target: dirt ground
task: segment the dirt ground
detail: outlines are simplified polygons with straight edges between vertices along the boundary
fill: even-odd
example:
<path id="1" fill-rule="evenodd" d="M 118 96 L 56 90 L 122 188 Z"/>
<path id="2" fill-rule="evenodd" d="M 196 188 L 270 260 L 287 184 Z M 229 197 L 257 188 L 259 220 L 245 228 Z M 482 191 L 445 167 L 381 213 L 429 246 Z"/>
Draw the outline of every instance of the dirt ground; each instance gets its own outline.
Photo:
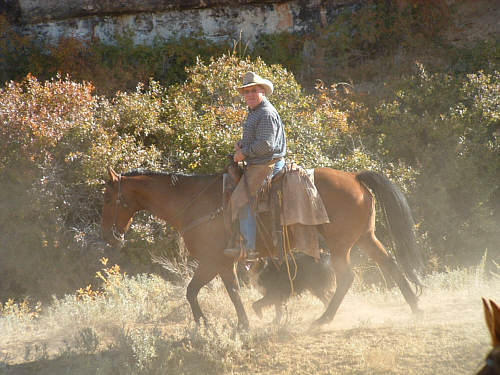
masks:
<path id="1" fill-rule="evenodd" d="M 420 304 L 425 313 L 419 317 L 413 316 L 398 290 L 354 292 L 348 294 L 333 322 L 318 329 L 311 328 L 311 323 L 323 312 L 323 306 L 316 298 L 308 294 L 292 298 L 288 304 L 284 324 L 273 325 L 274 312 L 272 308 L 265 311 L 263 319 L 259 320 L 251 310 L 251 302 L 258 298 L 258 292 L 253 289 L 241 291 L 252 325 L 249 334 L 254 338 L 246 341 L 236 356 L 220 358 L 224 365 L 217 365 L 218 358 L 191 352 L 170 371 L 156 371 L 152 373 L 199 374 L 203 373 L 244 374 L 444 374 L 474 374 L 481 366 L 490 344 L 487 330 L 483 320 L 481 296 L 500 300 L 500 281 L 489 285 L 469 285 L 451 290 L 435 286 L 421 295 Z M 0 343 L 0 374 L 86 374 L 109 373 L 103 364 L 102 372 L 94 362 L 104 360 L 102 355 L 88 356 L 84 361 L 65 358 L 60 352 L 72 333 L 63 327 L 41 327 L 23 336 L 4 336 Z M 172 308 L 172 313 L 182 318 L 165 322 L 130 323 L 130 327 L 142 329 L 154 327 L 160 330 L 163 337 L 183 342 L 183 327 L 192 324 L 189 307 L 180 297 Z M 234 312 L 227 297 L 219 287 L 207 290 L 199 298 L 210 320 L 226 321 L 229 332 L 235 324 Z M 110 325 L 101 329 L 101 349 L 112 342 Z M 36 351 L 40 352 L 38 356 L 32 355 Z M 223 306 L 217 311 L 214 306 Z"/>
<path id="2" fill-rule="evenodd" d="M 408 307 L 398 295 L 377 295 L 375 299 L 367 295 L 352 295 L 347 297 L 333 322 L 319 330 L 311 329 L 309 325 L 313 318 L 318 317 L 322 310 L 318 305 L 314 312 L 306 308 L 313 297 L 305 297 L 298 301 L 302 308 L 294 307 L 291 313 L 297 315 L 279 341 L 269 343 L 268 347 L 260 348 L 256 347 L 249 357 L 251 364 L 241 366 L 233 373 L 286 374 L 466 374 L 474 373 L 482 364 L 483 355 L 488 351 L 489 338 L 484 324 L 480 300 L 475 295 L 424 295 L 421 300 L 421 306 L 425 312 L 423 316 L 417 318 L 411 314 Z"/>

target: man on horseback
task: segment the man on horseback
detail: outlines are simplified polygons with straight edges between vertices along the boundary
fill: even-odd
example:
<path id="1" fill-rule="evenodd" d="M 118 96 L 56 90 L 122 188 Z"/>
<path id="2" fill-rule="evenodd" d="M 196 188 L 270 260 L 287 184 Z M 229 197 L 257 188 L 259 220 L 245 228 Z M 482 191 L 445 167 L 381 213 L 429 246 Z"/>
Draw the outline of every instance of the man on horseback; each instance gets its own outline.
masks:
<path id="1" fill-rule="evenodd" d="M 267 99 L 273 92 L 273 84 L 268 80 L 262 78 L 254 72 L 248 72 L 244 75 L 242 86 L 238 87 L 238 91 L 244 98 L 249 108 L 249 112 L 243 124 L 243 130 L 242 139 L 234 145 L 234 162 L 246 162 L 245 172 L 232 194 L 231 199 L 231 218 L 233 222 L 238 217 L 240 230 L 244 240 L 244 247 L 247 259 L 252 260 L 258 257 L 256 249 L 256 216 L 253 205 L 257 194 L 268 177 L 276 174 L 285 166 L 284 157 L 286 153 L 286 140 L 283 123 L 276 109 Z M 229 248 L 225 249 L 225 254 L 229 256 L 239 256 L 241 252 L 238 236 L 233 236 Z"/>

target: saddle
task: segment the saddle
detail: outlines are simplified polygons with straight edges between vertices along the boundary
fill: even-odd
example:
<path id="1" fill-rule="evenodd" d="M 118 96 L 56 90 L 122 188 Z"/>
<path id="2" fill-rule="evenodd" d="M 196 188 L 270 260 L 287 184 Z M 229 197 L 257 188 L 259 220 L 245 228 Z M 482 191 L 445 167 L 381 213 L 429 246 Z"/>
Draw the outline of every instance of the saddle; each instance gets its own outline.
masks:
<path id="1" fill-rule="evenodd" d="M 285 250 L 296 250 L 319 259 L 320 253 L 317 229 L 319 225 L 330 223 L 326 210 L 314 184 L 314 170 L 307 170 L 294 163 L 287 163 L 284 168 L 273 177 L 265 180 L 253 204 L 253 208 L 257 215 L 257 247 L 266 250 L 270 256 L 282 257 Z M 243 173 L 242 169 L 235 164 L 229 166 L 224 176 L 223 191 L 224 205 L 227 206 L 232 193 Z M 226 227 L 233 231 L 238 229 L 231 226 L 231 218 L 226 218 Z"/>

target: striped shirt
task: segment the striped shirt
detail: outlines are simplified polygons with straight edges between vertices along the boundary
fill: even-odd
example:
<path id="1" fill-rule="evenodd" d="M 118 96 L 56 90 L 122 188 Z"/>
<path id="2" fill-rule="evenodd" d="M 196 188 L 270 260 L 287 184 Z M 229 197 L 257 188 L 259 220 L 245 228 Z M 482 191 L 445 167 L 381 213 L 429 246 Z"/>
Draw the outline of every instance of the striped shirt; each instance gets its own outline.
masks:
<path id="1" fill-rule="evenodd" d="M 248 164 L 263 164 L 268 162 L 273 159 L 285 156 L 286 152 L 286 140 L 283 123 L 275 107 L 264 97 L 261 103 L 255 109 L 249 109 L 248 115 L 243 124 L 243 134 L 241 142 L 242 147 L 242 151 Z"/>

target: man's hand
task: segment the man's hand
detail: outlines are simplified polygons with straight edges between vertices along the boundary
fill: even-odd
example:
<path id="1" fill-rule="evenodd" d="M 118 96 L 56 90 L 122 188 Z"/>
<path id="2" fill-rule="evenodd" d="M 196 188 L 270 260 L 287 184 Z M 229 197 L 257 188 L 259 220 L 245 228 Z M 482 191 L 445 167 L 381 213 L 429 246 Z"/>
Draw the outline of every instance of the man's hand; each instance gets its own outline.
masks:
<path id="1" fill-rule="evenodd" d="M 245 159 L 245 155 L 242 153 L 241 149 L 238 149 L 235 153 L 233 158 L 234 162 L 238 163 L 239 162 L 244 160 Z"/>

